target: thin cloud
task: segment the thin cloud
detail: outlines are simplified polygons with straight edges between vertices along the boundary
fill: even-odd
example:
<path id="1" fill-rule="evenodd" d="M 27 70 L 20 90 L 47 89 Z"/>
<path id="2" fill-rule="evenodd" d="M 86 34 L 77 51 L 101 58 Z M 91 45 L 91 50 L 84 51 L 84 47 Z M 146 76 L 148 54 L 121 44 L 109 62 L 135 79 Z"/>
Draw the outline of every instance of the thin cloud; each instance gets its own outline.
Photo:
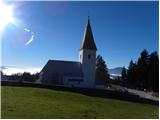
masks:
<path id="1" fill-rule="evenodd" d="M 26 28 L 23 29 L 27 32 L 30 32 L 30 30 Z"/>
<path id="2" fill-rule="evenodd" d="M 24 28 L 24 32 L 25 31 L 31 34 L 31 38 L 29 40 L 25 45 L 27 46 L 28 45 L 33 41 L 34 37 L 34 32 L 33 32 L 27 28 Z"/>
<path id="3" fill-rule="evenodd" d="M 34 39 L 34 35 L 31 35 L 31 37 L 29 41 L 25 44 L 26 46 L 30 44 L 33 40 Z"/>
<path id="4" fill-rule="evenodd" d="M 43 68 L 36 68 L 22 67 L 14 67 L 10 66 L 6 67 L 4 66 L 3 70 L 2 70 L 5 75 L 10 75 L 20 73 L 28 72 L 32 74 L 34 74 L 38 72 L 41 72 L 39 71 Z"/>

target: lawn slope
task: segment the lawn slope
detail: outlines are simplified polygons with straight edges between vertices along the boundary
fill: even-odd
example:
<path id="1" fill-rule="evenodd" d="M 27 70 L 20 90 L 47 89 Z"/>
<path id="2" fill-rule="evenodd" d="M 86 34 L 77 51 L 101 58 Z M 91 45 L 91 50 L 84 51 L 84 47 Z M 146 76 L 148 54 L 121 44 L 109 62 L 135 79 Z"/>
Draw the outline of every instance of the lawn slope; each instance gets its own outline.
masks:
<path id="1" fill-rule="evenodd" d="M 101 98 L 95 97 L 91 97 L 80 94 L 70 92 L 58 91 L 46 89 L 39 88 L 21 87 L 1 87 L 1 95 L 2 93 L 1 101 L 2 99 L 1 112 L 2 118 L 151 118 L 158 118 L 158 106 L 151 105 L 147 104 L 142 104 L 123 101 L 118 100 Z"/>

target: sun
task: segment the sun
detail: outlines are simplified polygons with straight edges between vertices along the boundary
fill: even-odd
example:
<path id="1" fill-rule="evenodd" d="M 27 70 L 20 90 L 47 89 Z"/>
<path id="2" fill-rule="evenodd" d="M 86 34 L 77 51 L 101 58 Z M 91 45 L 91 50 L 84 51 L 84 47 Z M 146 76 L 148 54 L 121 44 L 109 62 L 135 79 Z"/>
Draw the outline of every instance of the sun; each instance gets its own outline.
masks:
<path id="1" fill-rule="evenodd" d="M 9 23 L 14 23 L 13 10 L 13 6 L 11 5 L 7 5 L 3 3 L 2 2 L 1 0 L 0 3 L 0 31 L 3 30 L 5 26 Z"/>

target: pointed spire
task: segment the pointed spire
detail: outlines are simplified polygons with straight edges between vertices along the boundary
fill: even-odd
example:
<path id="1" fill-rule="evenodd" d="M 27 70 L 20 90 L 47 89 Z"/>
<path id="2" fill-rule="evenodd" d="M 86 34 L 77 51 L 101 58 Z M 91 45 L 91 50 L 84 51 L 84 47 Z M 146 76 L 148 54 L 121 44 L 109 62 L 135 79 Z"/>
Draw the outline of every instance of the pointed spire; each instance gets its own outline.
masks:
<path id="1" fill-rule="evenodd" d="M 80 49 L 80 50 L 85 49 L 97 50 L 94 40 L 91 28 L 90 24 L 90 20 L 88 15 L 88 17 L 87 22 L 84 34 L 82 42 Z"/>
<path id="2" fill-rule="evenodd" d="M 89 22 L 89 18 L 90 18 L 88 14 L 88 20 Z"/>

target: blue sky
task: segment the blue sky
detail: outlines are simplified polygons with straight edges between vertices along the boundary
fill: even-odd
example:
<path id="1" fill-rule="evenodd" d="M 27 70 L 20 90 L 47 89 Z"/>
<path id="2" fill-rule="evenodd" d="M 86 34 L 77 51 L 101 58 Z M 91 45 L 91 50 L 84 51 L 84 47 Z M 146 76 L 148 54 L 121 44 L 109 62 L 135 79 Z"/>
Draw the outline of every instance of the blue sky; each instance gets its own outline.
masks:
<path id="1" fill-rule="evenodd" d="M 109 69 L 110 68 L 124 66 L 128 67 L 128 65 L 131 59 L 137 60 L 141 51 L 147 49 L 149 52 L 158 51 L 158 1 L 156 2 L 146 1 L 148 2 L 112 2 L 105 1 L 101 2 L 15 2 L 11 3 L 15 6 L 14 12 L 15 24 L 8 24 L 3 31 L 2 36 L 2 65 L 15 66 L 36 67 L 40 68 L 44 66 L 49 59 L 64 60 L 78 61 L 78 50 L 80 46 L 82 40 L 85 27 L 87 20 L 87 16 L 90 16 L 92 30 L 96 44 L 98 49 L 97 54 L 100 54 L 104 59 Z M 30 39 L 33 34 L 34 36 L 33 41 L 26 45 L 26 44 Z M 24 31 L 25 28 L 31 31 L 30 32 Z"/>

